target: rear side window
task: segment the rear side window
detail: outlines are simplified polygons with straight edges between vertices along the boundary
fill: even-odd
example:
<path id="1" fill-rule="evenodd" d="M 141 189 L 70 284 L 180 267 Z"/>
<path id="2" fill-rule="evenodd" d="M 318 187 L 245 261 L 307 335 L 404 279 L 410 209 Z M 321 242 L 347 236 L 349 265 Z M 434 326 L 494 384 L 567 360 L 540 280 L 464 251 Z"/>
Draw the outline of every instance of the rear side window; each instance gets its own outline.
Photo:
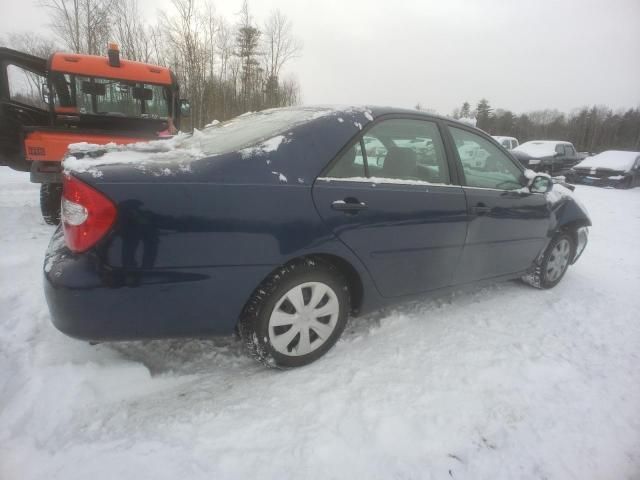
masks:
<path id="1" fill-rule="evenodd" d="M 364 158 L 362 154 L 361 141 L 359 141 L 340 155 L 340 157 L 325 176 L 333 178 L 362 178 L 366 177 L 366 173 L 364 163 Z"/>
<path id="2" fill-rule="evenodd" d="M 338 178 L 360 177 L 365 176 L 383 180 L 387 179 L 396 183 L 419 181 L 433 183 L 450 184 L 450 178 L 442 141 L 437 125 L 433 122 L 409 119 L 392 119 L 378 123 L 361 137 L 356 144 L 343 154 L 326 174 L 327 177 Z"/>
<path id="3" fill-rule="evenodd" d="M 505 190 L 514 190 L 522 187 L 521 179 L 522 172 L 506 154 L 492 143 L 481 136 L 471 132 L 453 127 L 449 127 L 463 167 L 466 185 L 472 187 Z"/>
<path id="4" fill-rule="evenodd" d="M 17 66 L 9 64 L 6 68 L 9 86 L 9 96 L 12 101 L 44 109 L 48 108 L 46 104 L 43 100 L 42 91 L 42 87 L 45 82 L 45 78 L 38 74 Z"/>

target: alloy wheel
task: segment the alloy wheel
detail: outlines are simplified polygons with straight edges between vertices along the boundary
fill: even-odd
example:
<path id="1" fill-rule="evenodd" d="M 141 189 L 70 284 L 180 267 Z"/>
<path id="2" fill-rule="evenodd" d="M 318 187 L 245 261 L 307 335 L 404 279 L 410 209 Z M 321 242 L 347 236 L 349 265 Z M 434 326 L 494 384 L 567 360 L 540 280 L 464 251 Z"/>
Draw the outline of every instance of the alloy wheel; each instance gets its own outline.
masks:
<path id="1" fill-rule="evenodd" d="M 571 251 L 571 247 L 569 242 L 566 238 L 562 238 L 554 247 L 549 257 L 546 267 L 546 279 L 550 282 L 554 282 L 560 278 L 566 269 L 568 265 Z"/>

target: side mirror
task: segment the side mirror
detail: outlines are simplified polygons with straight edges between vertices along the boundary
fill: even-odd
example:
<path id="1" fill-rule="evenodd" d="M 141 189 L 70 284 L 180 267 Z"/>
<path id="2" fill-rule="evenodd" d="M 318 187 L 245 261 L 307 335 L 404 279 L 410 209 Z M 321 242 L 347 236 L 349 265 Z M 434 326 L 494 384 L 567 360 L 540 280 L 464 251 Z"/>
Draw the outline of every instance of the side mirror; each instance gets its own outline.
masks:
<path id="1" fill-rule="evenodd" d="M 532 181 L 530 185 L 530 191 L 533 193 L 546 193 L 550 191 L 553 187 L 553 182 L 551 178 L 546 176 L 538 175 Z"/>
<path id="2" fill-rule="evenodd" d="M 42 101 L 46 104 L 48 105 L 50 102 L 50 93 L 49 88 L 47 83 L 42 83 L 41 88 Z"/>
<path id="3" fill-rule="evenodd" d="M 182 117 L 190 117 L 191 113 L 191 109 L 190 102 L 186 99 L 180 99 L 179 103 L 180 105 L 180 113 Z"/>

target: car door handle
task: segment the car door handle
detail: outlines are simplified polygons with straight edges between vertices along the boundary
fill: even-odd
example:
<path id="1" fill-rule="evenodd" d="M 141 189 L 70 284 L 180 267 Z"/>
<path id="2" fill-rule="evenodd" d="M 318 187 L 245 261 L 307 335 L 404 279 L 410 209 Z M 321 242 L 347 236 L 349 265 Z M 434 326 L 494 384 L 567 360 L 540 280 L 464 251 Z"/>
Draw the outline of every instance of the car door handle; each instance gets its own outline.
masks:
<path id="1" fill-rule="evenodd" d="M 475 206 L 471 208 L 471 212 L 474 214 L 479 216 L 484 215 L 490 212 L 491 208 L 482 203 L 480 203 Z"/>
<path id="2" fill-rule="evenodd" d="M 367 207 L 366 203 L 358 201 L 359 200 L 349 198 L 344 200 L 336 200 L 332 202 L 331 207 L 332 209 L 349 213 L 357 213 L 358 211 L 365 210 Z"/>

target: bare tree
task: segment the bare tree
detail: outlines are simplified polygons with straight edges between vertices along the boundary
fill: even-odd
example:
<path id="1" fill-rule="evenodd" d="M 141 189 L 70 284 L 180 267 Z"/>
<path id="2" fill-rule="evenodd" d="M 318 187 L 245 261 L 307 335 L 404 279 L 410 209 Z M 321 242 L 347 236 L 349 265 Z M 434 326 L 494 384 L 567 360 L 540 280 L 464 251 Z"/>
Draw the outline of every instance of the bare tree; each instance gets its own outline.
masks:
<path id="1" fill-rule="evenodd" d="M 52 22 L 51 26 L 54 32 L 66 47 L 77 53 L 99 54 L 106 46 L 110 30 L 110 17 L 113 5 L 115 0 L 41 0 L 43 6 L 51 11 Z"/>
<path id="2" fill-rule="evenodd" d="M 176 16 L 171 17 L 163 15 L 161 24 L 170 47 L 174 50 L 174 69 L 179 73 L 186 91 L 192 101 L 192 124 L 199 126 L 204 124 L 204 90 L 207 68 L 206 56 L 208 50 L 205 45 L 201 34 L 204 30 L 201 13 L 198 9 L 195 0 L 172 0 L 172 4 L 176 11 Z"/>
<path id="3" fill-rule="evenodd" d="M 279 80 L 282 69 L 288 62 L 300 54 L 302 48 L 302 44 L 298 39 L 294 37 L 292 23 L 280 10 L 276 9 L 270 15 L 266 21 L 263 28 L 263 57 L 264 69 L 266 73 L 266 86 L 265 91 L 266 97 L 266 101 L 269 106 L 280 106 L 280 101 Z"/>
<path id="4" fill-rule="evenodd" d="M 48 57 L 58 49 L 57 44 L 51 39 L 35 33 L 14 33 L 9 35 L 8 40 L 8 44 L 13 48 L 39 57 L 46 58 Z"/>
<path id="5" fill-rule="evenodd" d="M 150 55 L 146 27 L 141 19 L 139 12 L 138 0 L 115 0 L 114 9 L 116 13 L 112 21 L 113 29 L 113 34 L 121 49 L 124 58 L 137 61 L 147 61 Z"/>
<path id="6" fill-rule="evenodd" d="M 263 31 L 263 44 L 264 58 L 267 74 L 278 78 L 284 65 L 294 58 L 300 55 L 302 48 L 302 42 L 293 35 L 293 30 L 292 23 L 279 9 L 275 9 L 270 15 L 264 24 Z"/>

